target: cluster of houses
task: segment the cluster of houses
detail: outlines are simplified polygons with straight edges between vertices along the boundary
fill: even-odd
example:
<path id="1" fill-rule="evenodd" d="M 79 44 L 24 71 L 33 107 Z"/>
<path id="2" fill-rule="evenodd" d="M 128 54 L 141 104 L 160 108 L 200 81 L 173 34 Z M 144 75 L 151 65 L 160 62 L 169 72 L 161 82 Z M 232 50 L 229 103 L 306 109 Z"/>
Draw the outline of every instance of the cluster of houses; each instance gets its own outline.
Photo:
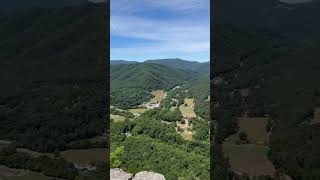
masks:
<path id="1" fill-rule="evenodd" d="M 156 101 L 158 102 L 146 102 L 139 106 L 140 107 L 144 108 L 149 109 L 159 108 L 160 106 L 160 102 Z"/>

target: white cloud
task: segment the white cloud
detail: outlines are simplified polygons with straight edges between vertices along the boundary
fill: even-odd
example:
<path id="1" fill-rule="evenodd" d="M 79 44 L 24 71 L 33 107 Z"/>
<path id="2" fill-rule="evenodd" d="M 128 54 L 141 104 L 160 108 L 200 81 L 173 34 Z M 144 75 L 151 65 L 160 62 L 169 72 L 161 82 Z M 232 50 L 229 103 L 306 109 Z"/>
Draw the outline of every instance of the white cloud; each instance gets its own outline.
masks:
<path id="1" fill-rule="evenodd" d="M 198 11 L 209 10 L 210 0 L 112 0 L 110 1 L 111 7 L 111 14 L 117 14 L 115 13 L 124 14 L 128 14 L 140 12 L 151 11 L 155 9 L 163 9 L 177 13 L 185 11 Z"/>
<path id="2" fill-rule="evenodd" d="M 111 13 L 110 32 L 112 36 L 115 36 L 129 38 L 136 38 L 144 40 L 150 40 L 154 43 L 141 43 L 131 47 L 111 48 L 111 57 L 117 57 L 124 54 L 128 56 L 158 53 L 168 54 L 181 53 L 210 53 L 210 32 L 209 17 L 197 17 L 197 14 L 193 11 L 202 11 L 209 8 L 209 0 L 129 0 L 111 0 Z M 147 17 L 146 15 L 137 13 L 138 12 L 145 12 L 146 8 L 147 10 L 154 9 L 160 9 L 171 10 L 177 13 L 181 12 L 185 14 L 178 18 L 156 18 L 158 19 Z M 190 15 L 194 14 L 195 17 L 185 16 L 186 11 Z"/>

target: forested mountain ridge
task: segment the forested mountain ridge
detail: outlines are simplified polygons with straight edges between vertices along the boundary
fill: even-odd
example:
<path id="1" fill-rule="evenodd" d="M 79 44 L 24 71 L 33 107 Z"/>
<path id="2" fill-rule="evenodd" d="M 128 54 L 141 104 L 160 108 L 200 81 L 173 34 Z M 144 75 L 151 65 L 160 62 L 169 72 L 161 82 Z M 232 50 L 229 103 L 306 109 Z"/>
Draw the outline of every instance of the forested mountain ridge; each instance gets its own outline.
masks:
<path id="1" fill-rule="evenodd" d="M 189 61 L 177 58 L 173 59 L 154 59 L 146 60 L 140 63 L 149 63 L 158 64 L 166 66 L 173 68 L 185 70 L 189 70 L 195 72 L 203 74 L 208 73 L 209 73 L 209 62 L 205 62 Z M 110 63 L 111 65 L 122 64 L 133 64 L 138 63 L 140 62 L 134 61 L 116 60 L 111 60 Z"/>
<path id="2" fill-rule="evenodd" d="M 111 60 L 110 63 L 110 65 L 125 64 L 132 64 L 139 63 L 137 61 L 133 61 L 119 60 Z"/>
<path id="3" fill-rule="evenodd" d="M 110 78 L 111 84 L 111 89 L 114 89 L 122 87 L 128 87 L 141 88 L 145 90 L 168 89 L 172 88 L 177 85 L 182 84 L 186 80 L 191 78 L 195 73 L 191 72 L 191 73 L 184 70 L 176 69 L 161 65 L 150 63 L 139 63 L 137 64 L 115 65 L 111 65 L 111 74 Z"/>
<path id="4" fill-rule="evenodd" d="M 1 13 L 0 22 L 0 50 L 0 81 L 2 85 L 0 89 L 0 140 L 11 143 L 10 147 L 0 149 L 0 164 L 11 168 L 24 169 L 38 172 L 48 176 L 73 180 L 79 175 L 79 171 L 73 163 L 63 158 L 61 152 L 72 149 L 88 149 L 92 147 L 98 147 L 105 148 L 106 140 L 101 138 L 99 143 L 87 140 L 96 137 L 101 137 L 107 128 L 100 124 L 107 124 L 106 111 L 108 93 L 106 75 L 107 69 L 106 56 L 107 50 L 106 45 L 107 35 L 105 30 L 106 26 L 105 18 L 107 14 L 104 4 L 86 4 L 60 8 L 34 8 Z M 102 172 L 97 162 L 97 169 L 81 175 L 99 179 L 105 179 L 105 170 Z M 34 157 L 31 150 L 41 155 Z M 20 152 L 20 149 L 27 149 L 27 152 Z M 42 155 L 44 152 L 52 155 Z M 102 158 L 102 162 L 107 160 Z"/>
<path id="5" fill-rule="evenodd" d="M 209 73 L 209 62 L 205 62 L 189 61 L 176 58 L 177 59 L 155 59 L 143 61 L 147 63 L 152 63 L 164 65 L 169 67 L 174 68 L 180 69 L 193 71 L 199 73 Z"/>
<path id="6" fill-rule="evenodd" d="M 238 117 L 264 117 L 269 119 L 268 127 L 271 134 L 270 139 L 268 158 L 272 161 L 278 174 L 286 173 L 294 179 L 309 179 L 313 177 L 319 177 L 319 173 L 317 170 L 319 164 L 317 154 L 319 148 L 316 142 L 319 141 L 318 128 L 318 124 L 310 124 L 319 105 L 319 85 L 316 83 L 319 76 L 319 61 L 316 53 L 319 49 L 319 41 L 315 40 L 306 42 L 297 41 L 294 39 L 276 35 L 265 30 L 258 30 L 255 28 L 241 27 L 234 25 L 216 24 L 216 56 L 217 60 L 213 67 L 215 73 L 211 81 L 212 98 L 211 110 L 212 116 L 218 123 L 218 128 L 215 135 L 217 142 L 216 147 L 219 151 L 220 146 L 229 136 L 235 133 L 239 130 L 238 124 L 239 122 Z M 227 170 L 221 171 L 223 168 L 217 166 L 216 174 L 225 176 L 228 174 Z M 216 160 L 220 158 L 224 155 L 218 153 Z M 225 169 L 229 166 L 225 164 Z"/>

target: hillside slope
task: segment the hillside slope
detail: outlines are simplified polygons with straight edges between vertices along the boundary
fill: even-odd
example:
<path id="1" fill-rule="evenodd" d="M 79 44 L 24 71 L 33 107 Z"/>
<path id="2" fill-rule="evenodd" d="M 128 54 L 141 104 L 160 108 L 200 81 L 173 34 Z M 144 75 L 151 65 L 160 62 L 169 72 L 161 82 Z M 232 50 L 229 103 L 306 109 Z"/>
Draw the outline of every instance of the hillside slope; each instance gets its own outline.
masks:
<path id="1" fill-rule="evenodd" d="M 68 143 L 74 140 L 88 138 L 103 134 L 105 128 L 98 125 L 106 123 L 104 117 L 106 102 L 101 99 L 107 99 L 105 74 L 106 70 L 106 55 L 105 42 L 106 36 L 104 19 L 105 15 L 104 5 L 87 4 L 88 5 L 57 9 L 34 9 L 8 14 L 2 14 L 0 22 L 0 35 L 2 40 L 0 44 L 0 81 L 3 86 L 0 90 L 1 127 L 0 134 L 1 139 L 15 140 L 24 147 L 39 151 L 49 152 L 66 149 Z M 91 119 L 88 123 L 86 117 Z M 86 122 L 86 127 L 82 125 Z"/>
<path id="2" fill-rule="evenodd" d="M 319 166 L 318 148 L 319 134 L 318 135 L 319 128 L 318 124 L 311 124 L 307 123 L 313 118 L 313 110 L 319 106 L 319 93 L 320 85 L 316 83 L 319 76 L 319 62 L 317 54 L 319 50 L 319 42 L 310 42 L 306 43 L 275 36 L 271 36 L 260 31 L 225 26 L 220 30 L 217 26 L 217 32 L 226 36 L 216 36 L 221 38 L 217 46 L 217 61 L 214 67 L 216 73 L 212 82 L 212 104 L 212 112 L 219 125 L 216 135 L 218 142 L 223 140 L 230 135 L 237 132 L 237 117 L 241 117 L 246 115 L 250 117 L 262 117 L 269 115 L 271 120 L 269 123 L 271 133 L 269 158 L 272 160 L 277 169 L 284 169 L 286 173 L 295 179 L 299 179 L 300 175 L 306 178 L 315 177 L 319 177 L 319 172 L 316 170 Z M 247 95 L 240 94 L 243 90 L 248 91 Z M 224 53 L 231 49 L 233 53 Z"/>
<path id="3" fill-rule="evenodd" d="M 180 59 L 154 59 L 152 60 L 146 60 L 145 63 L 152 63 L 164 65 L 172 68 L 176 68 L 186 70 L 190 70 L 199 73 L 209 73 L 209 62 L 199 63 L 201 62 L 192 61 L 188 61 Z"/>
<path id="4" fill-rule="evenodd" d="M 150 63 L 140 63 L 136 64 L 113 65 L 110 72 L 111 74 L 110 78 L 111 82 L 111 90 L 116 89 L 122 87 L 126 87 L 139 88 L 150 91 L 160 89 L 168 89 L 172 88 L 177 85 L 184 83 L 184 81 L 192 77 L 194 73 L 190 73 L 186 71 L 178 69 L 175 69 L 161 65 Z"/>

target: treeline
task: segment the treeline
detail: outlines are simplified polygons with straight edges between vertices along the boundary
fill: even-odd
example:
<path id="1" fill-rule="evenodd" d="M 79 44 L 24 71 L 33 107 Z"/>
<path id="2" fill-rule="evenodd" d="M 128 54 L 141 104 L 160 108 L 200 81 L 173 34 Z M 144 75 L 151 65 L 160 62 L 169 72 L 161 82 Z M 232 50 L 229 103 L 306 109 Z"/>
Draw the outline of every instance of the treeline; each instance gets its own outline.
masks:
<path id="1" fill-rule="evenodd" d="M 110 114 L 124 116 L 122 117 L 129 118 L 133 118 L 134 116 L 131 112 L 127 111 L 119 110 L 117 108 L 113 107 L 110 109 Z"/>
<path id="2" fill-rule="evenodd" d="M 163 110 L 159 109 L 152 109 L 147 111 L 140 116 L 148 118 L 153 118 L 160 121 L 173 122 L 178 122 L 182 119 L 182 115 L 178 107 L 173 111 L 167 109 Z"/>
<path id="3" fill-rule="evenodd" d="M 26 153 L 17 152 L 15 146 L 13 145 L 9 145 L 9 146 L 1 149 L 0 154 L 0 163 L 10 168 L 23 169 L 27 169 L 33 171 L 42 173 L 47 176 L 61 178 L 70 180 L 74 180 L 78 174 L 78 170 L 74 167 L 72 163 L 68 162 L 63 159 L 60 158 L 54 159 L 47 156 L 32 157 Z"/>
<path id="4" fill-rule="evenodd" d="M 151 93 L 145 90 L 138 88 L 134 88 L 126 87 L 128 88 L 123 88 L 115 89 L 111 90 L 110 97 L 110 103 L 111 105 L 124 110 L 137 107 L 139 105 L 150 100 L 153 96 Z"/>
<path id="5" fill-rule="evenodd" d="M 98 140 L 95 140 L 89 139 L 73 141 L 69 143 L 66 145 L 66 149 L 80 149 L 97 148 L 106 148 L 108 141 L 106 137 L 104 137 Z"/>
<path id="6" fill-rule="evenodd" d="M 197 115 L 206 120 L 209 120 L 210 104 L 210 100 L 208 99 L 210 94 L 210 83 L 209 74 L 204 74 L 202 75 L 197 77 L 193 77 L 195 78 L 190 82 L 189 90 L 190 88 L 189 96 L 193 97 L 194 99 L 195 107 L 194 105 L 194 110 Z"/>
<path id="7" fill-rule="evenodd" d="M 193 118 L 191 124 L 192 122 L 193 128 L 193 129 L 196 133 L 191 137 L 195 140 L 209 142 L 210 136 L 209 138 L 210 132 L 209 134 L 210 128 L 209 121 L 205 120 L 197 119 Z"/>

